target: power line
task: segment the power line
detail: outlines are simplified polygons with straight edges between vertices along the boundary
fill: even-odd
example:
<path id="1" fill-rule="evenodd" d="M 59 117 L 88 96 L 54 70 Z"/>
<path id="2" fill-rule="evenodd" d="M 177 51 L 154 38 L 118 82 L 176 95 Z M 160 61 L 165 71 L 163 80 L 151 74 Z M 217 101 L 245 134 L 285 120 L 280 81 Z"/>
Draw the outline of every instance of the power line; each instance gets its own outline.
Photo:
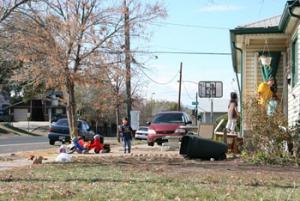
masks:
<path id="1" fill-rule="evenodd" d="M 143 54 L 179 54 L 184 55 L 182 54 L 189 55 L 212 55 L 227 56 L 231 56 L 231 53 L 225 52 L 206 52 L 188 51 L 138 51 L 138 50 L 136 51 L 132 50 L 134 51 L 130 51 L 130 53 Z M 121 51 L 98 51 L 102 53 L 115 54 L 122 54 L 125 52 Z"/>
<path id="2" fill-rule="evenodd" d="M 207 29 L 222 30 L 226 30 L 227 32 L 230 28 L 227 27 L 213 26 L 198 25 L 192 24 L 183 24 L 179 23 L 165 22 L 157 22 L 153 23 L 150 23 L 157 26 L 169 25 L 172 26 L 183 27 L 187 28 L 186 27 L 194 28 Z"/>
<path id="3" fill-rule="evenodd" d="M 231 55 L 231 53 L 221 52 L 204 52 L 188 51 L 131 51 L 132 53 L 147 54 L 178 54 L 195 55 L 215 55 L 226 56 Z"/>
<path id="4" fill-rule="evenodd" d="M 184 82 L 183 81 L 183 85 L 186 93 L 191 100 L 195 100 L 194 99 L 189 93 Z"/>
<path id="5" fill-rule="evenodd" d="M 177 73 L 171 78 L 173 79 L 171 79 L 167 82 L 161 82 L 157 81 L 152 78 L 146 73 L 144 71 L 140 66 L 141 73 L 142 72 L 145 76 L 146 77 L 151 81 L 157 84 L 162 85 L 167 85 L 174 81 L 177 77 L 179 73 L 179 71 L 177 71 Z"/>

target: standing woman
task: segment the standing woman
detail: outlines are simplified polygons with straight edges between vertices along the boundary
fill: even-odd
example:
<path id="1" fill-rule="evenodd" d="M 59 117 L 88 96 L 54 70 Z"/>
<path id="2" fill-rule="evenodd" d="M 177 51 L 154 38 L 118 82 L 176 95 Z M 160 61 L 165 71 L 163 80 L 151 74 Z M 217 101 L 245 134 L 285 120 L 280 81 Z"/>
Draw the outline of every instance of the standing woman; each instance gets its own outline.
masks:
<path id="1" fill-rule="evenodd" d="M 120 135 L 124 148 L 124 153 L 128 152 L 129 153 L 131 152 L 131 148 L 132 134 L 133 131 L 131 127 L 128 123 L 128 117 L 127 119 L 126 117 L 122 119 L 122 124 L 120 128 Z"/>
<path id="2" fill-rule="evenodd" d="M 231 132 L 231 133 L 235 132 L 235 128 L 237 124 L 238 112 L 237 108 L 238 104 L 238 100 L 237 93 L 233 92 L 231 92 L 230 97 L 230 101 L 228 107 L 228 121 L 226 126 L 227 132 Z"/>

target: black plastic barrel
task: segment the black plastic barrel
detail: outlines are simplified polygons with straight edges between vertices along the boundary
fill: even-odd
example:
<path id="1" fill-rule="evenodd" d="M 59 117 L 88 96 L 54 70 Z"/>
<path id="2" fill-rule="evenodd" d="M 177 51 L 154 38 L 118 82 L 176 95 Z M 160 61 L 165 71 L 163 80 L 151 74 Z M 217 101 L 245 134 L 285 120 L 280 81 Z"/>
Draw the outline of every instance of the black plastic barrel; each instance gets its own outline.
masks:
<path id="1" fill-rule="evenodd" d="M 214 141 L 209 139 L 205 139 L 198 136 L 191 135 L 187 135 L 183 137 L 181 141 L 180 154 L 188 158 L 195 159 L 197 158 L 207 160 L 213 158 L 216 160 L 221 160 L 226 159 L 226 153 L 228 149 L 228 147 L 226 144 Z"/>

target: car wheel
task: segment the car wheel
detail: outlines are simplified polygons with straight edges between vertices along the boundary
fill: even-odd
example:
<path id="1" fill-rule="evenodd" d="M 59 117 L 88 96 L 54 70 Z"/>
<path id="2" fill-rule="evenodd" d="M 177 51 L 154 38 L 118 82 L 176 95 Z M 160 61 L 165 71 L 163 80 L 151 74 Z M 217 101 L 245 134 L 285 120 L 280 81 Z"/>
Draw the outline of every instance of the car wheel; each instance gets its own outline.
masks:
<path id="1" fill-rule="evenodd" d="M 225 153 L 221 155 L 217 160 L 225 160 L 227 157 Z"/>
<path id="2" fill-rule="evenodd" d="M 162 146 L 162 143 L 164 142 L 160 141 L 156 143 L 160 146 Z"/>
<path id="3" fill-rule="evenodd" d="M 148 142 L 148 146 L 154 146 L 154 142 Z"/>
<path id="4" fill-rule="evenodd" d="M 55 140 L 49 140 L 49 144 L 52 145 L 56 144 L 55 143 Z"/>

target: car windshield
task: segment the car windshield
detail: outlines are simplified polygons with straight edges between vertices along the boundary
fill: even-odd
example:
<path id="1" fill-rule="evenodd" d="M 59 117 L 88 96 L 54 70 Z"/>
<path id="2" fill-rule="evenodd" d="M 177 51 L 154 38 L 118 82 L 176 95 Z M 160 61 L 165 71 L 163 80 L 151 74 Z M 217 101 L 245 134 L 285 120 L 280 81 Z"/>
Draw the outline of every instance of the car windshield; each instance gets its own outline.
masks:
<path id="1" fill-rule="evenodd" d="M 141 127 L 137 130 L 142 131 L 148 131 L 148 128 L 146 127 Z"/>
<path id="2" fill-rule="evenodd" d="M 63 126 L 68 127 L 68 120 L 66 119 L 62 119 L 58 120 L 55 124 L 59 126 Z"/>
<path id="3" fill-rule="evenodd" d="M 62 119 L 58 120 L 55 124 L 56 126 L 67 127 L 68 127 L 68 120 L 66 119 Z M 80 127 L 81 123 L 80 121 L 77 121 L 77 126 Z"/>
<path id="4" fill-rule="evenodd" d="M 153 119 L 152 123 L 183 123 L 184 121 L 184 117 L 182 113 L 163 113 L 156 115 Z"/>

